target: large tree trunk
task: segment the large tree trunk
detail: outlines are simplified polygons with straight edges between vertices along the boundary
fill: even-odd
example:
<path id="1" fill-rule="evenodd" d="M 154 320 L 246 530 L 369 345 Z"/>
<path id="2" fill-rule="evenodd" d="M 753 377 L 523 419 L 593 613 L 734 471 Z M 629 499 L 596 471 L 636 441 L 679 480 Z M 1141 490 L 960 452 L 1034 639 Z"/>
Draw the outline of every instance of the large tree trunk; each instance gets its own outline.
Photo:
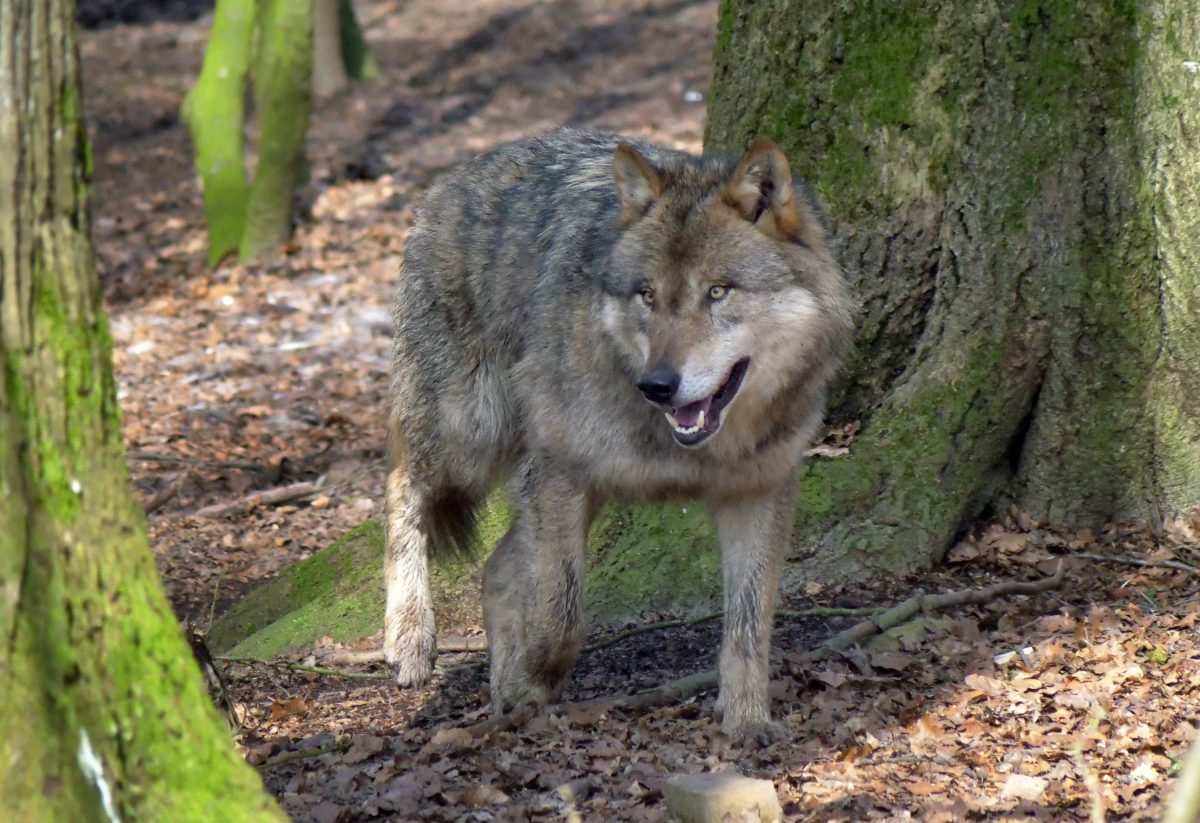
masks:
<path id="1" fill-rule="evenodd" d="M 1014 503 L 1039 518 L 1084 525 L 1133 516 L 1154 522 L 1200 500 L 1200 150 L 1200 10 L 1191 0 L 966 4 L 909 0 L 885 3 L 722 0 L 706 143 L 736 153 L 756 134 L 768 134 L 785 147 L 827 206 L 843 261 L 862 300 L 862 324 L 831 414 L 865 420 L 849 457 L 812 464 L 803 480 L 796 541 L 816 549 L 806 562 L 827 574 L 873 568 L 902 571 L 936 563 L 967 521 L 990 507 Z"/>
<path id="2" fill-rule="evenodd" d="M 201 684 L 198 669 L 165 600 L 146 541 L 144 521 L 125 477 L 108 337 L 95 274 L 86 201 L 87 141 L 82 123 L 72 3 L 55 0 L 8 0 L 0 5 L 0 477 L 0 765 L 0 790 L 6 819 L 36 821 L 134 820 L 282 820 L 253 770 L 238 758 Z"/>

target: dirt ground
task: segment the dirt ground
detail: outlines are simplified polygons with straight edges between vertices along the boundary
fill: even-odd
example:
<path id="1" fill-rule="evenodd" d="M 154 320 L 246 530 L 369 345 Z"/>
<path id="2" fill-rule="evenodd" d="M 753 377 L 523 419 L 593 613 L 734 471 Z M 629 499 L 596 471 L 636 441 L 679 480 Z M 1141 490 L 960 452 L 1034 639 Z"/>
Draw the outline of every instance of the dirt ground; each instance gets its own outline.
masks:
<path id="1" fill-rule="evenodd" d="M 148 518 L 154 550 L 176 612 L 203 627 L 236 596 L 380 511 L 389 300 L 417 194 L 437 173 L 498 142 L 565 124 L 613 129 L 699 150 L 716 12 L 715 0 L 375 0 L 358 3 L 361 21 L 387 79 L 318 104 L 309 138 L 310 181 L 301 194 L 296 236 L 279 261 L 266 265 L 205 268 L 203 214 L 178 105 L 198 71 L 210 19 L 113 26 L 80 35 L 95 160 L 95 235 L 112 327 L 130 470 L 139 494 L 157 504 Z M 1153 532 L 1135 523 L 1070 534 L 1012 513 L 965 536 L 942 573 L 869 587 L 815 587 L 787 598 L 786 607 L 887 605 L 920 590 L 938 592 L 1047 575 L 1060 559 L 1067 563 L 1067 584 L 1059 590 L 931 615 L 870 647 L 811 666 L 801 654 L 855 620 L 782 618 L 777 622 L 775 699 L 789 738 L 773 746 L 734 747 L 711 721 L 712 693 L 636 714 L 559 709 L 522 727 L 477 738 L 461 730 L 487 718 L 484 668 L 456 669 L 423 690 L 400 694 L 383 681 L 234 666 L 225 673 L 245 727 L 238 741 L 289 814 L 300 821 L 581 819 L 665 820 L 660 782 L 667 774 L 733 768 L 775 781 L 788 820 L 1154 820 L 1160 815 L 1179 761 L 1200 724 L 1200 514 L 1176 520 Z M 643 688 L 713 666 L 720 624 L 711 622 L 635 636 L 580 660 L 566 701 Z M 221 520 L 194 516 L 199 508 L 268 488 L 321 478 L 317 495 Z M 1071 556 L 1083 553 L 1116 557 L 1121 563 Z M 469 621 L 446 632 L 478 631 Z"/>

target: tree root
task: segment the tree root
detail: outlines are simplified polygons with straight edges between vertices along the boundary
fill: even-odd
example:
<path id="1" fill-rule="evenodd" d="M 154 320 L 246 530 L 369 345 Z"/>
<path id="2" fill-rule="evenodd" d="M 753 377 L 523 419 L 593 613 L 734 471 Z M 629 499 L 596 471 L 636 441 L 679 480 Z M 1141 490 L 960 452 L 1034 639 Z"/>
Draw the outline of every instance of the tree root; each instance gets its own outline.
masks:
<path id="1" fill-rule="evenodd" d="M 1061 561 L 1054 574 L 1041 580 L 1028 582 L 1007 581 L 981 589 L 971 589 L 935 595 L 918 594 L 887 610 L 831 637 L 805 657 L 805 662 L 818 663 L 868 638 L 896 627 L 910 620 L 919 613 L 931 613 L 965 605 L 980 605 L 1006 596 L 1035 594 L 1060 587 L 1066 574 Z M 609 696 L 551 707 L 549 711 L 566 714 L 576 724 L 589 725 L 612 711 L 634 712 L 682 701 L 718 686 L 718 671 L 710 670 L 674 680 L 652 689 L 630 695 Z M 466 728 L 475 739 L 522 726 L 537 712 L 527 707 L 511 713 L 496 716 Z"/>

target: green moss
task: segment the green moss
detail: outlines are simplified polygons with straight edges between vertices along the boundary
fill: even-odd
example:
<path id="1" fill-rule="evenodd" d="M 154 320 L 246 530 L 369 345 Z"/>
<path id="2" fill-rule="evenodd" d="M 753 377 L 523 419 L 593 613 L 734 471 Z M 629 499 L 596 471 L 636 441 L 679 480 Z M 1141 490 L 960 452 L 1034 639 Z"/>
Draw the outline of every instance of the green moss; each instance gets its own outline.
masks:
<path id="1" fill-rule="evenodd" d="M 721 586 L 720 559 L 712 529 L 703 505 L 685 505 L 619 507 L 605 514 L 592 531 L 593 563 L 587 577 L 586 600 L 589 617 L 598 623 L 620 620 L 646 613 L 676 612 L 710 608 L 719 601 Z"/>
<path id="2" fill-rule="evenodd" d="M 303 649 L 326 635 L 340 642 L 350 642 L 376 633 L 382 625 L 384 605 L 383 568 L 384 535 L 380 521 L 370 521 L 243 597 L 214 623 L 207 639 L 217 653 L 264 659 Z M 586 581 L 586 599 L 589 618 L 601 624 L 651 612 L 687 611 L 711 607 L 719 598 L 721 580 L 719 554 L 703 507 L 658 506 L 617 507 L 603 514 L 592 529 L 593 563 Z M 478 581 L 483 557 L 435 566 L 430 577 L 437 611 L 478 620 Z M 480 545 L 485 551 L 492 549 L 506 530 L 512 514 L 505 493 L 494 494 L 480 519 Z"/>

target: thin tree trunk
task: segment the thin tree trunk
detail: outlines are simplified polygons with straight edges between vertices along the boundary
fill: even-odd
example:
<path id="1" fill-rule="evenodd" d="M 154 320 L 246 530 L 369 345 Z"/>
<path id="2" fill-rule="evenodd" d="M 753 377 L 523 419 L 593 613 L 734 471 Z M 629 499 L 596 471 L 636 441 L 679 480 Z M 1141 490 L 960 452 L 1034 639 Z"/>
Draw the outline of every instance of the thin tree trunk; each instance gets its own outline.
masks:
<path id="1" fill-rule="evenodd" d="M 304 142 L 311 104 L 312 36 L 312 3 L 289 0 L 269 0 L 260 35 L 260 75 L 256 83 L 260 131 L 257 166 L 249 194 L 245 230 L 240 247 L 240 258 L 248 260 L 281 246 L 290 236 L 293 195 L 304 165 Z"/>
<path id="2" fill-rule="evenodd" d="M 244 232 L 248 186 L 244 161 L 244 110 L 247 76 L 253 52 L 256 11 L 256 0 L 218 0 L 201 74 L 185 99 L 182 112 L 194 145 L 195 165 L 203 184 L 205 212 L 209 235 L 208 265 L 215 265 L 227 255 L 237 250 Z"/>
<path id="3" fill-rule="evenodd" d="M 348 87 L 350 80 L 342 51 L 342 39 L 340 29 L 340 0 L 313 0 L 313 49 L 312 88 L 314 98 L 325 98 Z"/>
<path id="4" fill-rule="evenodd" d="M 353 0 L 340 0 L 339 7 L 341 50 L 346 71 L 352 80 L 373 80 L 381 77 L 382 73 L 365 40 L 354 10 Z"/>
<path id="5" fill-rule="evenodd" d="M 0 398 L 0 695 L 0 790 L 6 819 L 35 821 L 134 820 L 282 820 L 258 777 L 236 754 L 201 684 L 198 669 L 166 602 L 146 540 L 143 517 L 125 476 L 108 336 L 94 266 L 87 206 L 87 141 L 82 122 L 72 3 L 58 0 L 8 0 L 0 5 Z"/>
<path id="6" fill-rule="evenodd" d="M 832 411 L 865 420 L 849 457 L 812 464 L 802 483 L 797 533 L 809 570 L 838 575 L 874 567 L 898 572 L 936 563 L 970 517 L 1013 502 L 1039 517 L 1082 524 L 1133 516 L 1154 520 L 1200 501 L 1200 165 L 1199 11 L 1185 0 L 1144 3 L 972 4 L 910 0 L 875 5 L 787 0 L 770 4 L 726 0 L 721 5 L 707 143 L 735 153 L 756 134 L 767 133 L 785 146 L 828 208 L 844 262 L 863 302 L 861 329 Z"/>

